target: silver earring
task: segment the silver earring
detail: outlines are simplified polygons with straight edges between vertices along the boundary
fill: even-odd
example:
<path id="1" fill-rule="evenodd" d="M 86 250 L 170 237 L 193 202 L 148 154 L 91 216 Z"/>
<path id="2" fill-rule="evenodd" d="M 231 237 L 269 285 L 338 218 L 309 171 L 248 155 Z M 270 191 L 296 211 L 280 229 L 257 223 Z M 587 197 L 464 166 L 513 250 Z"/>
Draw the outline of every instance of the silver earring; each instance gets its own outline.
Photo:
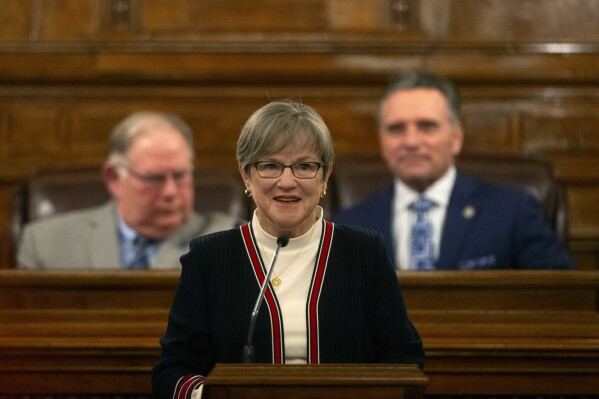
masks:
<path id="1" fill-rule="evenodd" d="M 325 197 L 326 195 L 326 190 L 325 190 L 321 193 L 320 197 L 321 199 Z"/>
<path id="2" fill-rule="evenodd" d="M 251 190 L 250 192 L 249 189 L 245 189 L 245 191 L 244 192 L 247 197 L 249 198 L 253 197 L 252 196 Z"/>

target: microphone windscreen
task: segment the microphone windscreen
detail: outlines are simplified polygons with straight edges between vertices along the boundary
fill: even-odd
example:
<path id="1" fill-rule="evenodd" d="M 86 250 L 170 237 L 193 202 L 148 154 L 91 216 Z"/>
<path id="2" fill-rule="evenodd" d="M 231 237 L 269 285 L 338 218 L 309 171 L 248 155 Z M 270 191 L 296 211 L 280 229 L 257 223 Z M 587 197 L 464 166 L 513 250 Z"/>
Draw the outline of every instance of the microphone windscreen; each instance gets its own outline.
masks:
<path id="1" fill-rule="evenodd" d="M 277 239 L 277 245 L 281 245 L 279 246 L 284 247 L 288 244 L 289 240 L 288 236 L 284 234 L 281 234 Z"/>

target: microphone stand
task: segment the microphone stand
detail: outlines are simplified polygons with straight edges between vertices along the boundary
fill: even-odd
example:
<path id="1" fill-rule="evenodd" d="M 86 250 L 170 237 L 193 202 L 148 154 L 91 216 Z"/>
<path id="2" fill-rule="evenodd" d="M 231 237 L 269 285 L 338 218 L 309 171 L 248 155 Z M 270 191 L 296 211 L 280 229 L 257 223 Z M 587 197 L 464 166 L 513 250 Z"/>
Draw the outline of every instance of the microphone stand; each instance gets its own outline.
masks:
<path id="1" fill-rule="evenodd" d="M 280 249 L 288 244 L 289 239 L 286 235 L 282 235 L 277 238 L 277 248 L 264 283 L 262 286 L 256 302 L 251 315 L 250 324 L 248 332 L 248 336 L 247 343 L 244 348 L 243 355 L 243 363 L 254 363 L 254 358 L 253 335 L 258 313 L 265 295 L 265 291 L 271 277 Z"/>

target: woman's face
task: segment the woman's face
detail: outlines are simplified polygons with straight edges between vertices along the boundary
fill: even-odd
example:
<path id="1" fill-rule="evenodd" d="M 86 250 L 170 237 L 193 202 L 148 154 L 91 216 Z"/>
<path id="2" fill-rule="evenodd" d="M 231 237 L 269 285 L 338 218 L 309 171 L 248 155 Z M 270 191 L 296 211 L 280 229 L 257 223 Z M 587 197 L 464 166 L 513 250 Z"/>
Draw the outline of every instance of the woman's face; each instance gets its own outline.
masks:
<path id="1" fill-rule="evenodd" d="M 332 170 L 332 164 L 324 174 L 321 167 L 314 178 L 302 179 L 295 177 L 292 172 L 291 168 L 284 168 L 281 176 L 274 178 L 266 178 L 259 176 L 256 167 L 252 165 L 247 172 L 240 167 L 240 171 L 247 189 L 251 193 L 257 207 L 257 216 L 263 229 L 273 236 L 277 237 L 282 234 L 286 234 L 291 238 L 300 236 L 309 230 L 315 222 L 319 214 L 315 211 L 321 197 L 326 190 L 328 178 Z M 264 158 L 256 161 L 266 161 L 286 165 L 290 165 L 302 162 L 321 162 L 319 157 L 313 151 L 290 149 Z"/>

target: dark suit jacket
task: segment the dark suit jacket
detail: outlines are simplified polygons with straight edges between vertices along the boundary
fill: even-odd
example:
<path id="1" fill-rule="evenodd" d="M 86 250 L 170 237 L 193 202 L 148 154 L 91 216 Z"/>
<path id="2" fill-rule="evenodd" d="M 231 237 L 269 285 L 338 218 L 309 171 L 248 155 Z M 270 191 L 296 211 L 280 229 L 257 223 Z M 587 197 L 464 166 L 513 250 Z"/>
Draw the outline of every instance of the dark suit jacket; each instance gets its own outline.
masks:
<path id="1" fill-rule="evenodd" d="M 312 277 L 309 296 L 306 300 L 307 312 L 307 363 L 417 363 L 421 368 L 424 364 L 424 354 L 421 339 L 408 318 L 398 282 L 383 244 L 382 236 L 374 231 L 325 222 L 319 250 Z M 252 310 L 267 271 L 250 229 L 245 225 L 240 228 L 201 237 L 192 241 L 190 252 L 182 257 L 182 273 L 175 295 L 166 332 L 161 339 L 162 355 L 153 372 L 154 397 L 158 399 L 188 399 L 192 388 L 200 384 L 216 363 L 241 363 Z M 276 295 L 268 289 L 256 322 L 254 341 L 256 363 L 284 363 L 284 328 L 281 311 Z"/>
<path id="2" fill-rule="evenodd" d="M 563 244 L 550 228 L 536 199 L 523 190 L 484 182 L 458 172 L 448 205 L 440 246 L 439 256 L 436 262 L 436 269 L 568 269 L 573 267 L 571 259 Z M 394 194 L 394 186 L 390 185 L 384 191 L 349 209 L 341 212 L 331 218 L 335 222 L 366 227 L 379 231 L 384 235 L 387 249 L 390 254 L 395 254 L 395 246 L 392 237 L 392 206 Z"/>

